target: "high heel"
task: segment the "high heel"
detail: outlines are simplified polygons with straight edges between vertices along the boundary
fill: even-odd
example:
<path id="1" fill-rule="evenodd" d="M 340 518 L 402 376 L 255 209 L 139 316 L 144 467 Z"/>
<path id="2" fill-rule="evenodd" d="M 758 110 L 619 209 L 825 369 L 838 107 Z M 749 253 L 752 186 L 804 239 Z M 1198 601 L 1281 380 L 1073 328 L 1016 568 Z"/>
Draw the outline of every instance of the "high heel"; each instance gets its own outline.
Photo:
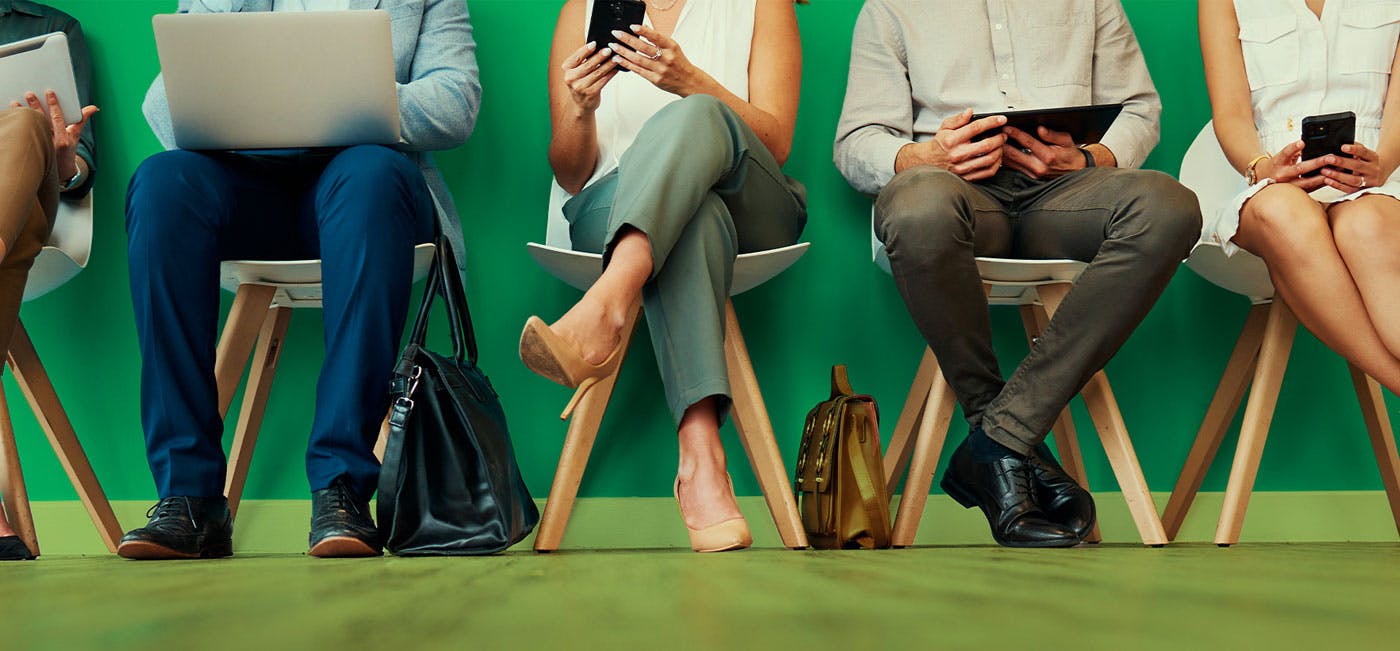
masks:
<path id="1" fill-rule="evenodd" d="M 552 331 L 544 321 L 532 315 L 527 321 L 520 337 L 519 352 L 522 362 L 535 373 L 560 385 L 577 389 L 561 415 L 561 420 L 568 419 L 586 392 L 600 381 L 612 375 L 620 364 L 623 354 L 621 340 L 605 360 L 597 365 L 589 363 L 564 339 Z"/>
<path id="2" fill-rule="evenodd" d="M 744 517 L 740 516 L 700 529 L 695 529 L 685 522 L 692 549 L 702 553 L 727 551 L 747 548 L 752 545 L 752 536 Z M 677 475 L 672 489 L 684 522 L 686 519 L 684 508 L 679 497 L 680 479 Z M 726 474 L 731 495 L 733 491 L 732 479 Z"/>

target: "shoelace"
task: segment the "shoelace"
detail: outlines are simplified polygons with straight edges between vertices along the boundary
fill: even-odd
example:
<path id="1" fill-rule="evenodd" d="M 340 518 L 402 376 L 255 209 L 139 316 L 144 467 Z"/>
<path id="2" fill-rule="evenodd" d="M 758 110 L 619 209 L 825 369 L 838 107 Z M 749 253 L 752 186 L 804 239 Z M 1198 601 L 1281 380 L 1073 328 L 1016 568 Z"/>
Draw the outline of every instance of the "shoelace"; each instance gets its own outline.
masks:
<path id="1" fill-rule="evenodd" d="M 331 492 L 329 499 L 329 505 L 332 510 L 339 510 L 359 514 L 359 508 L 354 502 L 349 493 L 343 486 L 337 486 Z"/>
<path id="2" fill-rule="evenodd" d="M 147 511 L 146 516 L 151 520 L 187 515 L 193 525 L 198 528 L 193 515 L 193 510 L 188 497 L 168 497 L 160 500 Z M 180 513 L 183 506 L 184 513 Z"/>

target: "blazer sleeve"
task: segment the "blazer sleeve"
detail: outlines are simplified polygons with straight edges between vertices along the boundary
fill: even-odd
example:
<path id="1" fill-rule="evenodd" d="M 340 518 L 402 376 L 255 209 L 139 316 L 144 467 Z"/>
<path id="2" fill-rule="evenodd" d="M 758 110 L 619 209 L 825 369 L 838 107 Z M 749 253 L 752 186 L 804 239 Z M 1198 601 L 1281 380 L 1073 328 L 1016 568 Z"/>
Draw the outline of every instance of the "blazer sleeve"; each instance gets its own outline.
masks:
<path id="1" fill-rule="evenodd" d="M 401 149 L 408 151 L 448 150 L 464 144 L 473 131 L 479 111 L 482 92 L 467 4 L 462 0 L 426 0 L 409 83 L 398 85 L 398 100 L 401 117 Z"/>

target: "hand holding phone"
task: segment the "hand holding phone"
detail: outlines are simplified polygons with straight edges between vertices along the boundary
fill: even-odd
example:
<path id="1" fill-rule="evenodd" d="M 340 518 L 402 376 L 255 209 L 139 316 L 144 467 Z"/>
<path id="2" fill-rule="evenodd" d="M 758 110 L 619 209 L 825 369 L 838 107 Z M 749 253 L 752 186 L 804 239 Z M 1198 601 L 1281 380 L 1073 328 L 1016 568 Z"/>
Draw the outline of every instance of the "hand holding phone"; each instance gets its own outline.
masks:
<path id="1" fill-rule="evenodd" d="M 1301 160 L 1306 161 L 1325 156 L 1348 157 L 1342 147 L 1355 142 L 1355 114 L 1349 111 L 1324 115 L 1305 117 L 1302 122 L 1302 141 L 1304 145 L 1301 155 Z M 1321 174 L 1321 169 L 1314 169 L 1301 175 L 1306 179 Z"/>

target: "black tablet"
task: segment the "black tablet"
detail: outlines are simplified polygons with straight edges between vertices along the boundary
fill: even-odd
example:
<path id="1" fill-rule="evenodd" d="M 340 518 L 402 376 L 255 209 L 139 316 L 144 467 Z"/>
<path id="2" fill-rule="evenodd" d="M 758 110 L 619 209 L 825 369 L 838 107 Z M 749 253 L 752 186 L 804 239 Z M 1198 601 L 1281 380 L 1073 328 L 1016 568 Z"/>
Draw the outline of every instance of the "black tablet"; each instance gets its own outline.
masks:
<path id="1" fill-rule="evenodd" d="M 974 114 L 972 121 L 1001 114 L 1007 118 L 1007 124 L 1038 137 L 1037 127 L 1043 126 L 1052 130 L 1068 133 L 1078 145 L 1096 144 L 1100 141 L 1122 111 L 1122 104 L 1106 104 L 1085 106 Z M 1002 133 L 1000 127 L 983 132 L 973 137 L 974 142 Z"/>

